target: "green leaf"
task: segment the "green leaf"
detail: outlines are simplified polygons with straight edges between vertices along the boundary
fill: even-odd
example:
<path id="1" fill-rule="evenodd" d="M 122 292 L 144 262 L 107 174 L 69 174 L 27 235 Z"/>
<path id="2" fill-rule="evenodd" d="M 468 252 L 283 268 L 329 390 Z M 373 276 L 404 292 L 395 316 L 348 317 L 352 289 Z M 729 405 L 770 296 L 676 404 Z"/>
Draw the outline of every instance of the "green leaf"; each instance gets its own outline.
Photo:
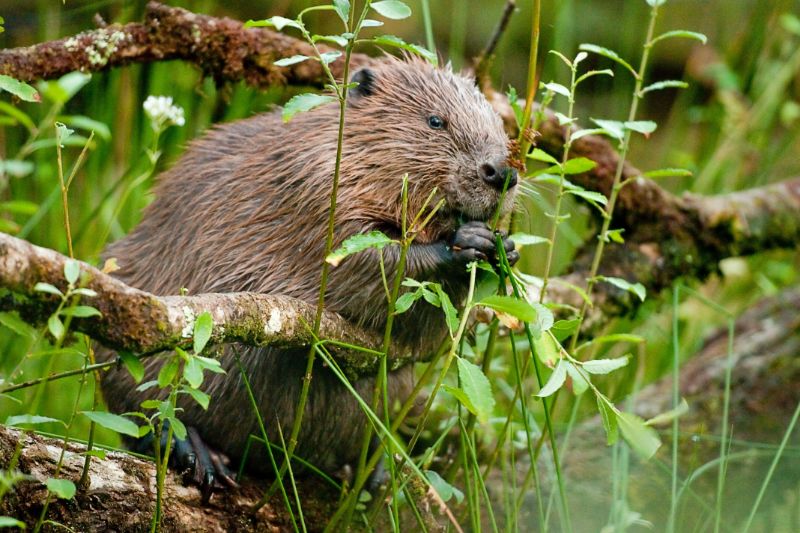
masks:
<path id="1" fill-rule="evenodd" d="M 54 81 L 40 82 L 37 87 L 44 97 L 57 104 L 63 105 L 82 89 L 91 79 L 91 75 L 81 72 L 75 71 L 69 73 Z"/>
<path id="2" fill-rule="evenodd" d="M 0 112 L 4 113 L 10 117 L 16 122 L 21 124 L 32 133 L 36 130 L 36 126 L 30 116 L 17 107 L 5 101 L 0 101 Z"/>
<path id="3" fill-rule="evenodd" d="M 682 398 L 678 406 L 670 410 L 655 416 L 649 419 L 645 422 L 646 425 L 651 426 L 659 425 L 668 423 L 681 416 L 689 411 L 689 406 L 686 400 Z"/>
<path id="4" fill-rule="evenodd" d="M 130 352 L 126 351 L 120 351 L 118 354 L 121 360 L 137 384 L 141 382 L 144 376 L 145 370 L 142 361 Z"/>
<path id="5" fill-rule="evenodd" d="M 100 449 L 91 449 L 93 450 L 88 450 L 82 453 L 81 455 L 92 457 L 96 457 L 100 459 L 105 459 L 107 455 L 106 450 Z"/>
<path id="6" fill-rule="evenodd" d="M 142 401 L 140 405 L 142 409 L 156 409 L 160 406 L 161 402 L 161 401 L 154 399 L 148 399 L 150 400 L 146 400 Z"/>
<path id="7" fill-rule="evenodd" d="M 604 194 L 583 189 L 576 189 L 568 188 L 565 192 L 574 196 L 576 196 L 588 201 L 588 202 L 593 203 L 600 205 L 606 205 L 608 200 Z"/>
<path id="8" fill-rule="evenodd" d="M 566 367 L 567 373 L 572 380 L 572 391 L 574 395 L 579 396 L 588 390 L 589 386 L 588 376 L 586 376 L 582 373 L 569 361 L 563 361 Z"/>
<path id="9" fill-rule="evenodd" d="M 454 305 L 453 305 L 449 296 L 443 289 L 440 284 L 436 283 L 437 284 L 432 284 L 435 291 L 439 298 L 443 312 L 444 312 L 446 321 L 451 335 L 454 335 L 459 326 L 459 319 L 457 311 Z"/>
<path id="10" fill-rule="evenodd" d="M 675 80 L 664 80 L 662 81 L 656 82 L 648 85 L 639 91 L 639 95 L 643 95 L 649 92 L 661 90 L 669 88 L 686 88 L 689 86 L 686 82 Z"/>
<path id="11" fill-rule="evenodd" d="M 592 118 L 591 120 L 600 127 L 607 132 L 609 136 L 618 140 L 622 140 L 624 137 L 624 131 L 625 127 L 623 122 L 610 120 L 600 119 L 596 119 Z"/>
<path id="12" fill-rule="evenodd" d="M 336 12 L 341 19 L 346 26 L 348 24 L 350 11 L 350 4 L 349 0 L 333 0 L 333 5 Z"/>
<path id="13" fill-rule="evenodd" d="M 63 337 L 65 333 L 65 328 L 63 324 L 58 315 L 54 314 L 48 318 L 47 325 L 48 329 L 53 336 L 57 341 Z"/>
<path id="14" fill-rule="evenodd" d="M 784 29 L 793 34 L 800 36 L 800 18 L 793 14 L 789 13 L 785 13 L 780 16 L 780 22 Z"/>
<path id="15" fill-rule="evenodd" d="M 643 420 L 639 417 L 630 413 L 617 412 L 617 418 L 618 424 L 623 436 L 630 446 L 643 458 L 648 459 L 653 456 L 660 446 L 661 442 L 656 432 L 653 428 L 646 426 Z"/>
<path id="16" fill-rule="evenodd" d="M 533 303 L 532 306 L 535 310 L 537 315 L 532 324 L 536 331 L 536 336 L 551 329 L 554 323 L 554 316 L 551 310 L 545 305 L 537 303 Z"/>
<path id="17" fill-rule="evenodd" d="M 509 236 L 509 239 L 514 242 L 517 247 L 537 245 L 538 244 L 548 243 L 551 241 L 549 239 L 544 237 L 522 233 L 516 233 Z"/>
<path id="18" fill-rule="evenodd" d="M 559 360 L 554 369 L 550 377 L 546 383 L 542 388 L 535 396 L 542 398 L 551 396 L 562 387 L 566 379 L 566 374 L 567 370 L 563 360 Z"/>
<path id="19" fill-rule="evenodd" d="M 168 419 L 173 430 L 175 437 L 180 440 L 185 440 L 187 436 L 187 430 L 185 426 L 182 421 L 175 417 L 171 415 Z"/>
<path id="20" fill-rule="evenodd" d="M 133 437 L 139 437 L 139 427 L 131 420 L 122 416 L 108 412 L 102 411 L 82 411 L 81 413 L 94 422 L 99 425 L 115 432 Z"/>
<path id="21" fill-rule="evenodd" d="M 674 168 L 666 168 L 662 169 L 659 169 L 646 172 L 643 175 L 644 177 L 654 179 L 668 177 L 687 177 L 692 176 L 692 172 L 686 169 Z"/>
<path id="22" fill-rule="evenodd" d="M 556 117 L 558 121 L 559 125 L 563 126 L 568 125 L 575 123 L 577 119 L 568 117 L 562 113 L 556 111 L 554 114 Z"/>
<path id="23" fill-rule="evenodd" d="M 615 52 L 609 49 L 592 44 L 584 43 L 579 46 L 579 50 L 595 53 L 616 62 L 628 70 L 632 74 L 634 78 L 638 78 L 638 75 L 631 65 L 623 59 Z"/>
<path id="24" fill-rule="evenodd" d="M 381 21 L 370 19 L 364 19 L 361 26 L 362 28 L 373 27 L 379 27 L 384 25 L 385 24 Z"/>
<path id="25" fill-rule="evenodd" d="M 629 291 L 639 297 L 641 301 L 644 301 L 646 297 L 646 288 L 640 283 L 631 283 L 624 279 L 615 277 L 597 276 L 597 280 L 607 282 L 623 290 Z"/>
<path id="26" fill-rule="evenodd" d="M 450 484 L 440 476 L 437 472 L 430 470 L 425 470 L 424 472 L 430 484 L 444 502 L 448 502 L 451 498 L 455 497 L 456 503 L 460 505 L 464 498 L 464 494 L 457 488 Z"/>
<path id="27" fill-rule="evenodd" d="M 613 78 L 614 74 L 613 71 L 609 69 L 604 69 L 600 70 L 592 70 L 588 71 L 576 79 L 576 86 L 584 81 L 589 78 L 600 75 L 607 75 Z"/>
<path id="28" fill-rule="evenodd" d="M 601 128 L 592 128 L 588 129 L 583 129 L 570 132 L 570 141 L 573 142 L 583 137 L 591 135 L 606 135 L 610 137 L 614 137 L 608 130 Z"/>
<path id="29" fill-rule="evenodd" d="M 143 392 L 149 389 L 158 385 L 158 384 L 157 380 L 152 380 L 147 382 L 143 383 L 138 386 L 137 386 L 135 390 L 139 392 Z"/>
<path id="30" fill-rule="evenodd" d="M 184 388 L 182 391 L 188 394 L 205 410 L 207 409 L 210 401 L 209 395 L 203 392 L 196 388 Z"/>
<path id="31" fill-rule="evenodd" d="M 598 166 L 596 162 L 590 159 L 582 157 L 568 159 L 563 166 L 563 170 L 564 174 L 570 175 L 583 173 L 591 170 Z"/>
<path id="32" fill-rule="evenodd" d="M 627 356 L 623 357 L 610 359 L 600 359 L 583 362 L 581 366 L 582 366 L 584 370 L 592 374 L 606 374 L 623 367 L 627 365 L 630 358 Z"/>
<path id="33" fill-rule="evenodd" d="M 551 332 L 559 342 L 572 335 L 575 331 L 580 321 L 577 319 L 573 319 L 569 320 L 560 320 L 555 322 L 549 332 Z"/>
<path id="34" fill-rule="evenodd" d="M 458 366 L 458 372 L 462 390 L 470 400 L 475 409 L 475 414 L 478 420 L 483 423 L 487 423 L 494 409 L 495 402 L 490 383 L 480 367 L 470 362 L 463 358 L 458 358 L 457 362 Z"/>
<path id="35" fill-rule="evenodd" d="M 167 387 L 174 379 L 177 374 L 179 367 L 179 361 L 177 357 L 171 357 L 162 367 L 159 372 L 157 379 L 158 386 L 161 388 Z"/>
<path id="36" fill-rule="evenodd" d="M 348 42 L 347 38 L 340 35 L 325 35 L 323 36 L 319 35 L 315 35 L 313 39 L 314 42 L 323 41 L 328 42 L 332 42 L 342 47 L 346 46 Z"/>
<path id="37" fill-rule="evenodd" d="M 31 326 L 25 322 L 15 314 L 4 312 L 0 312 L 0 324 L 1 324 L 19 335 L 31 339 L 36 339 L 36 330 Z"/>
<path id="38" fill-rule="evenodd" d="M 667 0 L 646 0 L 648 5 L 652 7 L 657 7 L 662 5 L 666 3 Z"/>
<path id="39" fill-rule="evenodd" d="M 522 124 L 524 117 L 524 111 L 520 105 L 518 95 L 516 89 L 510 84 L 506 93 L 507 99 L 514 113 L 516 123 L 519 129 L 523 129 Z"/>
<path id="40" fill-rule="evenodd" d="M 560 52 L 556 50 L 549 50 L 548 53 L 550 53 L 558 57 L 559 58 L 571 69 L 573 65 L 572 61 Z"/>
<path id="41" fill-rule="evenodd" d="M 66 425 L 63 421 L 54 418 L 36 415 L 24 414 L 23 415 L 9 416 L 4 423 L 7 426 L 12 426 L 17 427 L 21 425 L 35 425 L 49 423 L 56 423 L 66 427 Z"/>
<path id="42" fill-rule="evenodd" d="M 381 1 L 370 3 L 370 7 L 383 16 L 390 19 L 400 20 L 409 17 L 411 14 L 411 9 L 404 3 L 398 0 L 383 0 Z"/>
<path id="43" fill-rule="evenodd" d="M 539 148 L 535 148 L 528 154 L 528 158 L 547 163 L 554 165 L 560 165 L 560 162 L 555 158 L 541 149 Z"/>
<path id="44" fill-rule="evenodd" d="M 532 322 L 536 320 L 537 316 L 536 310 L 528 302 L 524 300 L 509 296 L 493 295 L 480 300 L 477 304 L 488 307 L 496 311 L 513 316 L 525 322 Z"/>
<path id="45" fill-rule="evenodd" d="M 90 306 L 79 305 L 73 307 L 67 308 L 62 310 L 61 314 L 65 316 L 71 316 L 80 318 L 84 318 L 98 316 L 102 316 L 99 310 L 95 308 Z"/>
<path id="46" fill-rule="evenodd" d="M 92 131 L 104 140 L 111 140 L 111 132 L 109 128 L 105 123 L 80 115 L 57 116 L 57 120 L 75 128 L 81 129 L 85 131 Z"/>
<path id="47" fill-rule="evenodd" d="M 74 497 L 76 490 L 76 486 L 71 480 L 54 478 L 48 478 L 46 481 L 46 485 L 49 491 L 56 495 L 59 498 L 68 500 Z"/>
<path id="48" fill-rule="evenodd" d="M 16 214 L 27 215 L 33 215 L 38 211 L 39 205 L 33 202 L 21 200 L 12 200 L 10 201 L 0 202 L 0 211 L 5 211 Z"/>
<path id="49" fill-rule="evenodd" d="M 0 516 L 0 528 L 12 527 L 16 527 L 23 530 L 27 527 L 25 523 L 16 519 L 12 517 L 6 516 Z"/>
<path id="50" fill-rule="evenodd" d="M 438 61 L 436 54 L 419 45 L 405 42 L 403 39 L 393 35 L 382 35 L 372 39 L 373 43 L 380 46 L 389 46 L 398 48 L 409 51 L 422 57 L 433 65 L 437 65 Z"/>
<path id="51" fill-rule="evenodd" d="M 73 296 L 74 295 L 79 295 L 89 297 L 96 297 L 97 295 L 96 291 L 92 290 L 93 289 L 84 288 L 80 287 L 82 288 L 77 288 L 72 291 Z"/>
<path id="52" fill-rule="evenodd" d="M 293 56 L 281 59 L 274 62 L 274 65 L 280 67 L 284 67 L 299 63 L 310 59 L 310 56 L 300 55 L 293 55 Z"/>
<path id="53" fill-rule="evenodd" d="M 221 374 L 226 374 L 225 370 L 221 366 L 218 360 L 211 358 L 195 355 L 194 357 L 204 370 L 208 370 L 214 373 Z"/>
<path id="54" fill-rule="evenodd" d="M 624 239 L 621 234 L 626 230 L 622 229 L 611 229 L 606 232 L 606 242 L 612 241 L 616 243 L 624 244 Z"/>
<path id="55" fill-rule="evenodd" d="M 333 51 L 329 52 L 325 52 L 320 55 L 319 59 L 323 64 L 327 65 L 334 61 L 342 56 L 342 52 L 338 51 Z"/>
<path id="56" fill-rule="evenodd" d="M 199 388 L 203 381 L 203 370 L 194 357 L 190 357 L 184 368 L 183 375 L 190 387 L 193 389 Z"/>
<path id="57" fill-rule="evenodd" d="M 284 27 L 289 27 L 297 29 L 303 29 L 303 25 L 295 20 L 279 16 L 275 16 L 262 20 L 248 20 L 244 25 L 245 28 L 258 27 L 275 27 L 277 31 L 282 31 Z"/>
<path id="58" fill-rule="evenodd" d="M 597 400 L 598 409 L 600 413 L 602 422 L 607 436 L 607 444 L 610 446 L 616 443 L 619 437 L 617 418 L 616 412 L 607 402 L 607 398 L 598 395 Z"/>
<path id="59" fill-rule="evenodd" d="M 200 354 L 206 346 L 211 337 L 213 329 L 213 319 L 210 313 L 206 311 L 197 316 L 194 326 L 193 337 L 193 349 L 195 354 Z"/>
<path id="60" fill-rule="evenodd" d="M 476 407 L 473 405 L 471 400 L 462 389 L 445 384 L 441 386 L 443 390 L 450 394 L 467 409 L 470 413 L 474 414 L 478 413 Z"/>
<path id="61" fill-rule="evenodd" d="M 42 282 L 38 282 L 34 287 L 34 290 L 40 292 L 44 292 L 52 294 L 63 297 L 63 293 L 57 288 L 51 284 Z"/>
<path id="62" fill-rule="evenodd" d="M 417 291 L 405 293 L 399 296 L 395 302 L 395 314 L 401 314 L 407 311 L 413 304 L 417 300 L 422 296 L 422 290 Z"/>
<path id="63" fill-rule="evenodd" d="M 534 338 L 534 352 L 541 362 L 550 367 L 554 367 L 560 359 L 561 346 L 549 332 L 539 336 L 539 338 Z"/>
<path id="64" fill-rule="evenodd" d="M 293 96 L 284 106 L 281 119 L 285 122 L 289 122 L 296 114 L 309 111 L 322 105 L 335 101 L 334 97 L 326 95 L 322 95 L 314 93 L 306 93 Z"/>
<path id="65" fill-rule="evenodd" d="M 26 83 L 17 80 L 7 75 L 0 75 L 0 91 L 5 91 L 10 93 L 25 101 L 32 102 L 41 102 L 41 97 L 37 91 L 31 86 Z"/>
<path id="66" fill-rule="evenodd" d="M 564 96 L 568 98 L 572 96 L 571 95 L 570 90 L 565 86 L 555 82 L 544 83 L 544 88 L 553 92 L 554 93 Z"/>
<path id="67" fill-rule="evenodd" d="M 623 123 L 625 128 L 642 134 L 648 136 L 657 129 L 657 125 L 654 121 L 627 121 Z"/>
<path id="68" fill-rule="evenodd" d="M 672 38 L 683 38 L 697 40 L 704 44 L 707 44 L 707 38 L 704 34 L 696 32 L 684 30 L 672 30 L 661 34 L 653 39 L 650 43 L 651 46 L 662 40 Z"/>
<path id="69" fill-rule="evenodd" d="M 378 231 L 372 231 L 365 234 L 360 234 L 354 235 L 348 238 L 334 251 L 326 257 L 326 261 L 334 267 L 338 266 L 342 260 L 350 255 L 372 248 L 379 250 L 386 246 L 395 242 L 382 232 Z"/>
<path id="70" fill-rule="evenodd" d="M 29 161 L 10 159 L 0 160 L 0 169 L 4 173 L 13 177 L 19 178 L 24 177 L 32 173 L 35 167 L 33 163 Z"/>

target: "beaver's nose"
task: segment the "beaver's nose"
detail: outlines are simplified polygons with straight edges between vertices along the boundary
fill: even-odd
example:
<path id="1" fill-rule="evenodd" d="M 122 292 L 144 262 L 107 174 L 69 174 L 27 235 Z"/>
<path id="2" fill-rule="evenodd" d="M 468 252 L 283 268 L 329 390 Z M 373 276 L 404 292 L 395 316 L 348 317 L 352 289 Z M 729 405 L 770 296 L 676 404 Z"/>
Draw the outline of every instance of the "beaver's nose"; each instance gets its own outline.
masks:
<path id="1" fill-rule="evenodd" d="M 498 190 L 502 190 L 507 178 L 508 180 L 508 189 L 513 188 L 517 182 L 517 170 L 504 165 L 496 165 L 489 163 L 483 163 L 479 170 L 481 178 L 489 185 Z"/>

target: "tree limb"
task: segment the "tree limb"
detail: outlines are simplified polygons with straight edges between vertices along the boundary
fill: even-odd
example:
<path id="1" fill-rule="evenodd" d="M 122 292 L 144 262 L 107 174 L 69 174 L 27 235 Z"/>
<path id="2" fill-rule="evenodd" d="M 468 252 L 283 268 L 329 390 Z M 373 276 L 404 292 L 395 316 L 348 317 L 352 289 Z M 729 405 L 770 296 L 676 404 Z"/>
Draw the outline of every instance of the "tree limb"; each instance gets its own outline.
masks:
<path id="1" fill-rule="evenodd" d="M 307 325 L 313 323 L 316 307 L 303 301 L 288 297 L 251 293 L 209 294 L 186 296 L 158 296 L 133 288 L 85 263 L 80 263 L 84 286 L 97 292 L 96 298 L 85 297 L 84 302 L 98 309 L 103 316 L 73 320 L 75 330 L 86 334 L 110 348 L 140 353 L 167 350 L 186 343 L 191 336 L 196 316 L 205 311 L 210 312 L 214 321 L 212 343 L 240 342 L 248 345 L 294 347 L 309 346 L 314 340 Z M 52 250 L 35 246 L 23 240 L 0 233 L 0 287 L 12 292 L 0 302 L 0 308 L 19 310 L 27 321 L 42 323 L 55 310 L 59 302 L 58 297 L 35 289 L 37 282 L 49 283 L 66 292 L 63 267 L 68 258 Z M 383 340 L 375 334 L 359 329 L 337 314 L 326 311 L 321 326 L 320 337 L 379 351 Z M 378 358 L 374 353 L 331 348 L 345 371 L 352 377 L 371 373 L 377 368 Z M 390 354 L 390 367 L 396 367 L 411 361 L 411 353 L 396 346 Z"/>
<path id="2" fill-rule="evenodd" d="M 106 452 L 106 458 L 92 458 L 88 487 L 78 489 L 74 498 L 67 501 L 53 498 L 48 510 L 48 520 L 68 525 L 73 531 L 148 531 L 155 507 L 155 463 L 120 452 Z M 279 493 L 253 516 L 252 507 L 259 500 L 269 482 L 243 479 L 239 489 L 215 494 L 209 505 L 203 505 L 201 493 L 195 486 L 183 486 L 179 475 L 170 470 L 165 481 L 165 504 L 161 532 L 292 531 L 291 522 Z M 0 505 L 0 514 L 11 516 L 26 523 L 31 530 L 38 519 L 47 494 L 45 480 L 54 476 L 64 440 L 26 434 L 19 430 L 0 426 L 0 469 L 6 470 L 20 440 L 21 450 L 17 469 L 29 478 L 15 485 L 13 493 L 7 494 Z M 296 481 L 300 493 L 316 495 L 313 501 L 304 502 L 303 512 L 306 522 L 314 530 L 325 523 L 334 510 L 337 490 L 317 479 L 306 477 Z M 59 478 L 72 480 L 77 486 L 84 462 L 85 445 L 69 443 Z"/>
<path id="3" fill-rule="evenodd" d="M 306 61 L 287 67 L 276 67 L 274 61 L 295 55 L 315 56 L 313 49 L 305 42 L 282 33 L 265 28 L 244 28 L 243 23 L 239 21 L 193 13 L 184 9 L 165 5 L 158 2 L 148 2 L 143 23 L 113 24 L 70 37 L 21 48 L 0 50 L 0 73 L 28 82 L 40 79 L 53 79 L 73 71 L 96 72 L 129 64 L 180 59 L 194 64 L 218 83 L 243 81 L 252 86 L 261 88 L 289 85 L 303 85 L 320 86 L 327 81 L 319 61 Z M 352 66 L 369 62 L 371 58 L 362 54 L 354 54 L 351 59 Z M 339 58 L 329 65 L 335 76 L 343 71 L 343 59 Z M 318 45 L 323 52 L 329 49 L 323 45 Z"/>

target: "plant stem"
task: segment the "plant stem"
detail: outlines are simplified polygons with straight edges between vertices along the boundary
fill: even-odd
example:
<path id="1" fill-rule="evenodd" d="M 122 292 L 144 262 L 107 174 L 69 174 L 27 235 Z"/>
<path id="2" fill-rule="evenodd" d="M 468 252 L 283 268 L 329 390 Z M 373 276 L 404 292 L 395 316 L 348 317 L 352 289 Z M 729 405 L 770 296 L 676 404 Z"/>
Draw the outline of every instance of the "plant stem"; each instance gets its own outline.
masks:
<path id="1" fill-rule="evenodd" d="M 553 215 L 553 222 L 549 241 L 547 244 L 547 253 L 541 291 L 539 297 L 539 303 L 543 303 L 545 299 L 547 290 L 554 252 L 556 238 L 558 227 L 560 223 L 560 212 L 564 195 L 564 183 L 565 177 L 564 166 L 568 160 L 572 142 L 571 127 L 568 125 L 566 129 L 565 140 L 559 174 L 559 182 L 556 199 L 556 203 Z M 571 64 L 571 79 L 570 90 L 568 100 L 568 110 L 567 117 L 571 119 L 574 111 L 576 84 L 577 65 Z"/>
<path id="2" fill-rule="evenodd" d="M 526 137 L 526 130 L 530 123 L 535 95 L 537 90 L 537 63 L 539 43 L 540 29 L 541 0 L 533 0 L 532 5 L 531 36 L 527 75 L 527 87 L 526 102 L 523 114 L 522 124 L 518 138 L 520 149 L 520 156 L 523 164 L 525 163 L 528 150 L 530 149 L 530 142 Z"/>
<path id="3" fill-rule="evenodd" d="M 598 242 L 592 262 L 587 282 L 586 294 L 590 297 L 595 284 L 606 241 L 608 237 L 608 232 L 621 185 L 621 179 L 630 144 L 632 133 L 630 129 L 626 129 L 620 148 L 620 152 L 608 203 L 606 207 L 601 230 L 598 237 Z M 641 95 L 641 90 L 652 45 L 652 41 L 658 10 L 658 5 L 653 5 L 648 25 L 642 58 L 637 72 L 633 94 L 628 116 L 628 121 L 635 120 Z M 571 339 L 569 353 L 574 352 L 580 332 L 581 327 L 589 307 L 589 303 L 584 300 L 578 318 L 578 325 Z"/>

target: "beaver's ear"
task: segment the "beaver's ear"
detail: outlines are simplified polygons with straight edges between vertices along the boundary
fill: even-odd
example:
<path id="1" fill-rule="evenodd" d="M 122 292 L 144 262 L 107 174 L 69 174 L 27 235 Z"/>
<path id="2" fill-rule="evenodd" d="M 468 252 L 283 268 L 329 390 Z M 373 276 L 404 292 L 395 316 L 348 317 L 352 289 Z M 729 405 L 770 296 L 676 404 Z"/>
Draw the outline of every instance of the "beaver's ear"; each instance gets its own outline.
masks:
<path id="1" fill-rule="evenodd" d="M 353 74 L 351 78 L 351 83 L 357 83 L 358 85 L 349 89 L 349 94 L 356 97 L 367 97 L 375 93 L 376 74 L 370 68 L 362 68 Z"/>

